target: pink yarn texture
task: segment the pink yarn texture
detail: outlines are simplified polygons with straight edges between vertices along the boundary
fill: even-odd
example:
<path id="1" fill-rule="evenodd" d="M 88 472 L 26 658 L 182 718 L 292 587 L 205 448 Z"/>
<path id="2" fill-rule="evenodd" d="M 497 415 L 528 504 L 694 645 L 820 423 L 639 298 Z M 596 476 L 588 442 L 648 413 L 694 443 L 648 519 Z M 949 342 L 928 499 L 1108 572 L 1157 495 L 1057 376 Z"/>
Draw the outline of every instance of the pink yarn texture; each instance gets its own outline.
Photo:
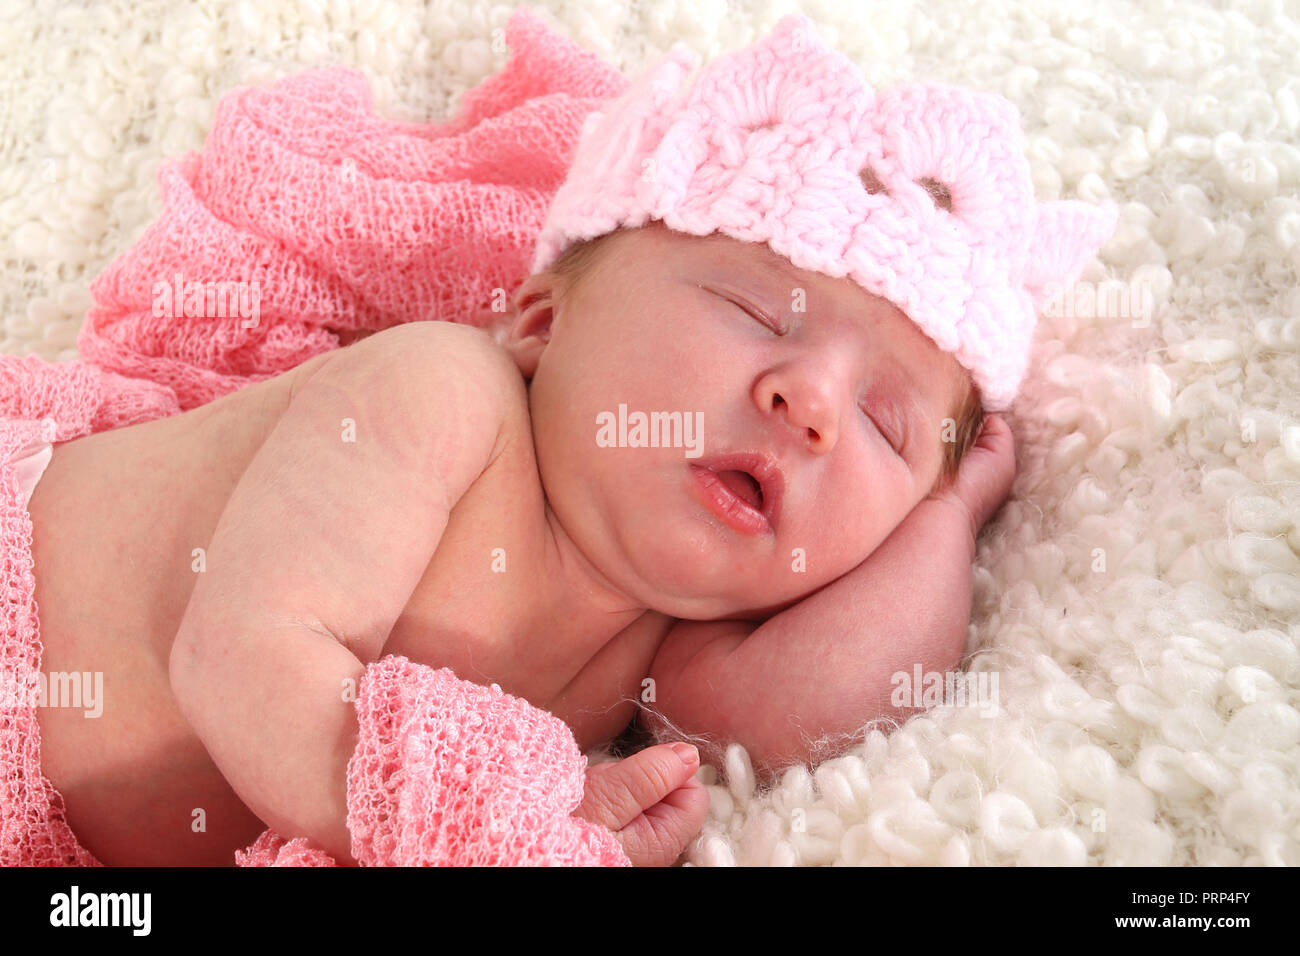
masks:
<path id="1" fill-rule="evenodd" d="M 908 85 L 875 93 L 852 61 L 824 44 L 807 16 L 787 13 L 763 41 L 715 59 L 688 82 L 701 60 L 693 49 L 679 42 L 618 99 L 592 115 L 539 238 L 531 269 L 544 270 L 572 243 L 659 219 L 670 229 L 701 236 L 718 231 L 744 241 L 763 242 L 801 268 L 839 278 L 847 275 L 863 289 L 891 301 L 970 373 L 989 412 L 1008 408 L 1026 373 L 1038 307 L 1071 282 L 1114 230 L 1119 212 L 1115 203 L 1035 202 L 1029 168 L 1021 148 L 1019 110 L 1004 97 L 945 85 Z"/>

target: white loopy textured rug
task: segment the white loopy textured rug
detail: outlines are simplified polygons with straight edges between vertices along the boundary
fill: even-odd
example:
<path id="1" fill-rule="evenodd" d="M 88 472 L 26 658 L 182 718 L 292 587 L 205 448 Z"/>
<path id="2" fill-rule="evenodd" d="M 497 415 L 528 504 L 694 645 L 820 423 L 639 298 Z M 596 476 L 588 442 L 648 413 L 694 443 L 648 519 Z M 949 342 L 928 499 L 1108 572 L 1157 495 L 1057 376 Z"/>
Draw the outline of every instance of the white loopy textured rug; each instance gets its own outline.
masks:
<path id="1" fill-rule="evenodd" d="M 649 0 L 642 3 L 532 2 L 555 28 L 634 75 L 681 39 L 709 57 L 758 40 L 787 11 L 809 14 L 825 40 L 859 63 L 877 88 L 930 79 L 998 92 L 1020 106 L 1039 200 L 1113 198 L 1123 206 L 1120 225 L 1079 288 L 1041 321 L 1030 376 L 1011 416 L 1021 464 L 1012 499 L 982 536 L 975 575 L 971 668 L 999 675 L 999 715 L 968 707 L 939 708 L 808 773 L 790 772 L 773 792 L 757 793 L 743 752 L 733 749 L 724 777 L 703 769 L 714 796 L 709 821 L 687 856 L 692 864 L 1300 864 L 1300 198 L 1300 22 L 1281 0 L 1233 4 L 1096 2 L 804 3 Z M 378 109 L 395 120 L 442 121 L 457 97 L 505 63 L 491 39 L 515 7 L 409 0 L 100 3 L 85 9 L 27 0 L 0 0 L 0 348 L 12 354 L 72 359 L 92 280 L 161 211 L 155 176 L 161 158 L 201 146 L 217 100 L 228 89 L 335 62 L 354 66 L 371 77 Z"/>

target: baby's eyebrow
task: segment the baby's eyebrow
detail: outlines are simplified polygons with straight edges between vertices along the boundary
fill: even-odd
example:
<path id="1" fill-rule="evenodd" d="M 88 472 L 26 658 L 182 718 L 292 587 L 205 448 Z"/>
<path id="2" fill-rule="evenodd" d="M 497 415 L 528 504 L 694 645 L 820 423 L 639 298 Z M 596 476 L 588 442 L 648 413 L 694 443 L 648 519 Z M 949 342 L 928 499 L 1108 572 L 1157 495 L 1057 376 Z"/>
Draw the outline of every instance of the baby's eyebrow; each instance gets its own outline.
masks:
<path id="1" fill-rule="evenodd" d="M 777 253 L 765 244 L 756 244 L 754 256 L 758 261 L 737 263 L 728 250 L 734 241 L 723 234 L 716 232 L 701 238 L 702 247 L 708 252 L 703 256 L 698 256 L 693 260 L 710 269 L 737 270 L 740 275 L 753 276 L 768 284 L 774 285 L 781 280 L 785 281 L 790 292 L 797 288 L 808 290 L 808 281 L 788 259 Z"/>
<path id="2" fill-rule="evenodd" d="M 767 261 L 767 271 L 785 277 L 791 284 L 792 288 L 805 285 L 804 278 L 798 274 L 794 265 L 783 257 L 773 254 Z"/>
<path id="3" fill-rule="evenodd" d="M 713 261 L 705 257 L 699 262 L 705 274 L 714 274 L 721 278 L 745 280 L 753 280 L 774 293 L 778 288 L 787 293 L 787 301 L 793 298 L 794 291 L 801 288 L 805 290 L 805 295 L 809 291 L 807 285 L 790 269 L 794 268 L 782 260 L 774 262 L 770 268 L 763 265 L 747 265 L 742 268 L 736 268 L 733 263 L 723 260 Z"/>

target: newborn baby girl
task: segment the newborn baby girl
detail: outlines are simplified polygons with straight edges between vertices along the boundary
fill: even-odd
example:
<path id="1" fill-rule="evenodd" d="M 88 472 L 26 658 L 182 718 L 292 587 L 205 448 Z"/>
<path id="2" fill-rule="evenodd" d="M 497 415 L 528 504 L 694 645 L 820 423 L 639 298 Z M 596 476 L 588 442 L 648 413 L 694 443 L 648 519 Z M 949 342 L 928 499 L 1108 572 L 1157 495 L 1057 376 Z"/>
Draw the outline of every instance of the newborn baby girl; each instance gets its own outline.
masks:
<path id="1" fill-rule="evenodd" d="M 781 269 L 770 248 L 721 236 L 686 237 L 655 225 L 608 235 L 572 280 L 545 271 L 525 281 L 506 351 L 481 329 L 438 322 L 395 327 L 184 414 L 59 444 L 30 502 L 46 670 L 102 671 L 117 697 L 96 721 L 64 707 L 40 710 L 45 773 L 64 796 L 71 826 L 103 863 L 224 863 L 268 824 L 284 835 L 309 835 L 340 860 L 348 850 L 343 781 L 357 730 L 336 689 L 379 655 L 396 653 L 522 697 L 566 720 L 584 751 L 616 737 L 634 717 L 645 677 L 693 733 L 715 729 L 689 718 L 708 700 L 673 703 L 686 656 L 718 645 L 710 637 L 747 634 L 762 620 L 861 563 L 940 481 L 945 454 L 940 422 L 956 415 L 970 386 L 967 375 L 889 304 L 840 279 Z M 1004 425 L 984 437 L 990 459 L 965 489 L 979 499 L 945 494 L 922 543 L 937 567 L 956 554 L 968 572 L 975 530 L 1004 494 L 1014 465 Z M 660 783 L 637 814 L 669 799 L 645 845 L 659 862 L 671 862 L 699 828 L 708 799 L 667 747 L 620 788 Z M 690 459 L 681 448 L 597 448 L 596 415 L 621 403 L 644 409 L 678 408 L 703 413 L 703 455 Z M 952 607 L 952 632 L 917 631 L 885 657 L 953 668 L 964 647 L 965 609 Z M 190 807 L 205 807 L 211 859 L 187 857 L 175 835 Z M 173 557 L 206 542 L 202 574 Z M 126 489 L 111 510 L 95 507 L 102 486 Z M 792 288 L 807 291 L 808 313 L 787 309 Z M 745 471 L 764 476 L 761 497 L 741 485 Z M 784 691 L 810 700 L 832 689 L 808 685 Z M 790 570 L 794 548 L 809 555 L 807 572 Z M 808 633 L 809 653 L 836 635 Z M 108 563 L 124 570 L 119 577 L 94 573 Z"/>
<path id="2" fill-rule="evenodd" d="M 612 741 L 635 723 L 659 736 L 697 736 L 712 760 L 728 741 L 744 742 L 761 771 L 828 755 L 823 743 L 912 710 L 891 703 L 891 674 L 954 670 L 965 652 L 975 535 L 1010 491 L 1014 446 L 1001 418 L 1025 371 L 1036 303 L 1048 281 L 1072 278 L 1101 241 L 1090 210 L 1079 203 L 1034 204 L 1023 156 L 1007 149 L 1015 110 L 996 97 L 930 86 L 872 98 L 849 61 L 821 46 L 804 17 L 787 17 L 762 44 L 711 65 L 693 91 L 677 91 L 681 62 L 672 54 L 591 125 L 541 234 L 535 266 L 490 331 L 442 322 L 392 327 L 186 413 L 58 444 L 30 500 L 44 670 L 101 672 L 115 699 L 96 721 L 73 709 L 41 708 L 41 762 L 81 843 L 107 865 L 224 864 L 268 826 L 352 863 L 345 770 L 357 742 L 357 718 L 338 690 L 390 653 L 504 690 L 564 719 L 583 751 Z M 611 829 L 634 864 L 670 865 L 701 827 L 709 801 L 694 775 L 699 757 L 661 745 L 590 769 L 580 816 Z M 601 421 L 623 409 L 699 422 L 696 445 L 600 442 Z M 773 58 L 787 69 L 768 117 L 746 117 L 739 101 L 718 107 L 718 89 L 764 88 Z M 206 839 L 188 841 L 194 807 L 204 810 Z"/>

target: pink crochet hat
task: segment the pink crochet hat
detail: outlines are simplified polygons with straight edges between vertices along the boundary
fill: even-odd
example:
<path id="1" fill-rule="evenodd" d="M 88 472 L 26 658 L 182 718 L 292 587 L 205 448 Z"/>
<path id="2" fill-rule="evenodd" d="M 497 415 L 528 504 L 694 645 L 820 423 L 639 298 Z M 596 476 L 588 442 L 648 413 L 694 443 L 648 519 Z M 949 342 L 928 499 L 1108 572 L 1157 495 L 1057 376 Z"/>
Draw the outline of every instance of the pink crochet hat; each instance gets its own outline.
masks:
<path id="1" fill-rule="evenodd" d="M 970 373 L 989 411 L 1005 410 L 1014 398 L 1025 375 L 1037 312 L 1052 291 L 1069 285 L 1114 230 L 1119 211 L 1114 203 L 1036 202 L 1020 139 L 1019 111 L 1005 97 L 944 85 L 907 85 L 875 94 L 855 64 L 822 42 L 808 16 L 788 13 L 761 42 L 713 60 L 690 85 L 686 76 L 700 65 L 699 55 L 680 42 L 615 100 L 588 116 L 566 180 L 555 195 L 537 243 L 532 272 L 544 270 L 574 243 L 660 219 L 671 230 L 702 236 L 718 231 L 743 241 L 764 242 L 797 267 L 838 278 L 846 275 L 864 289 L 891 301 Z"/>

